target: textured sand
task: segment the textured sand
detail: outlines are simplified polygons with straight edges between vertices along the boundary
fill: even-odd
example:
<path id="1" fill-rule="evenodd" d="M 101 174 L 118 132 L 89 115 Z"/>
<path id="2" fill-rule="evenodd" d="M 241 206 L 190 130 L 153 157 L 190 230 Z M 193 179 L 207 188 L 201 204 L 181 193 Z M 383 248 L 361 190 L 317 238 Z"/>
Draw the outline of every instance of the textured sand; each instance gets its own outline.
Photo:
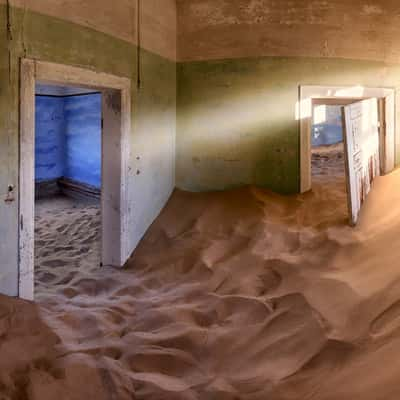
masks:
<path id="1" fill-rule="evenodd" d="M 86 274 L 90 276 L 99 269 L 100 261 L 100 202 L 95 200 L 79 201 L 62 196 L 50 199 L 37 200 L 35 210 L 35 291 L 36 299 L 41 302 L 42 294 L 46 299 L 50 293 L 57 293 L 61 287 L 67 288 L 64 295 L 72 296 L 72 291 L 68 284 L 78 277 L 82 277 Z"/>
<path id="2" fill-rule="evenodd" d="M 67 215 L 59 204 L 52 210 L 43 209 L 37 225 L 41 248 L 37 264 L 37 305 L 0 297 L 0 399 L 70 400 L 104 399 L 201 400 L 286 400 L 293 399 L 334 400 L 398 400 L 400 393 L 400 171 L 378 180 L 365 206 L 359 227 L 352 229 L 346 226 L 346 204 L 344 178 L 339 172 L 340 157 L 333 163 L 338 169 L 326 179 L 315 175 L 314 191 L 305 195 L 285 197 L 254 188 L 247 188 L 224 193 L 194 194 L 177 191 L 136 251 L 125 271 L 98 268 L 98 244 L 99 214 L 96 205 L 86 205 L 73 209 L 66 203 Z"/>
<path id="3" fill-rule="evenodd" d="M 313 183 L 316 183 L 322 186 L 325 186 L 331 182 L 338 184 L 345 184 L 344 178 L 345 176 L 344 151 L 344 147 L 343 143 L 340 143 L 332 145 L 315 147 L 312 148 L 312 171 Z M 336 186 L 335 190 L 339 190 L 340 188 Z"/>

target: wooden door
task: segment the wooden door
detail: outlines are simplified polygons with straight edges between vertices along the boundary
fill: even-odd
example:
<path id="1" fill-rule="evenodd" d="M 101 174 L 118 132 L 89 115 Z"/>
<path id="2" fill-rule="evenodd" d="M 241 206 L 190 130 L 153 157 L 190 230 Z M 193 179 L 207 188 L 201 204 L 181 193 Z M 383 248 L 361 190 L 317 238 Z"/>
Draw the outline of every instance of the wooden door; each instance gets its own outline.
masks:
<path id="1" fill-rule="evenodd" d="M 346 164 L 346 173 L 348 193 L 348 200 L 350 221 L 351 225 L 356 225 L 358 221 L 360 210 L 370 191 L 375 178 L 380 175 L 380 148 L 379 131 L 378 100 L 375 98 L 359 102 L 343 107 L 343 118 Z"/>

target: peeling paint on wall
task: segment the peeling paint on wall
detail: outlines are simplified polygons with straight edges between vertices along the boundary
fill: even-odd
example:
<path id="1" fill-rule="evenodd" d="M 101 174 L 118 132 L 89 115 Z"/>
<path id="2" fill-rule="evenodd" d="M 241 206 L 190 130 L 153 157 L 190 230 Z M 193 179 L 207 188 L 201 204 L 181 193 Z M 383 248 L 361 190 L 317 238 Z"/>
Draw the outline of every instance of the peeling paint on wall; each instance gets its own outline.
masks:
<path id="1" fill-rule="evenodd" d="M 400 3 L 394 1 L 380 2 L 363 0 L 304 0 L 300 1 L 282 0 L 177 0 L 178 24 L 178 61 L 186 61 L 271 56 L 287 57 L 291 56 L 308 57 L 326 57 L 369 60 L 400 63 L 400 45 L 397 39 L 400 35 Z"/>

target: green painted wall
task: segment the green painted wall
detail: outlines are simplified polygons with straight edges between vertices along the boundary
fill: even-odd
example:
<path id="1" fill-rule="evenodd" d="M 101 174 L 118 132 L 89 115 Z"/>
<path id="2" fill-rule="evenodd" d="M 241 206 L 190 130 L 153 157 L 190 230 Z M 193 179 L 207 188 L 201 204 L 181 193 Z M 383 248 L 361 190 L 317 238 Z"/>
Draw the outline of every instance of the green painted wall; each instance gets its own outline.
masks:
<path id="1" fill-rule="evenodd" d="M 176 84 L 176 63 L 144 50 L 141 55 L 141 69 L 142 85 L 139 92 L 136 87 L 137 67 L 137 47 L 129 43 L 91 29 L 55 18 L 16 8 L 10 8 L 12 41 L 7 40 L 7 33 L 5 29 L 7 22 L 6 6 L 0 6 L 0 184 L 0 292 L 16 296 L 18 277 L 17 271 L 18 217 L 18 203 L 5 203 L 7 184 L 16 184 L 18 196 L 18 143 L 19 121 L 19 59 L 24 56 L 35 59 L 79 66 L 130 78 L 132 79 L 132 128 L 131 145 L 132 161 L 129 178 L 131 183 L 129 196 L 135 206 L 138 206 L 137 196 L 151 210 L 150 214 L 139 211 L 132 215 L 131 225 L 133 230 L 138 226 L 149 225 L 164 205 L 175 185 Z"/>
<path id="2" fill-rule="evenodd" d="M 137 195 L 153 209 L 151 216 L 139 212 L 132 216 L 131 227 L 149 225 L 163 206 L 175 183 L 175 131 L 176 135 L 176 178 L 178 187 L 195 191 L 220 190 L 253 183 L 283 193 L 296 193 L 299 189 L 299 124 L 295 117 L 296 105 L 300 85 L 361 85 L 373 87 L 400 87 L 400 66 L 377 62 L 324 58 L 297 58 L 268 57 L 177 63 L 143 50 L 141 60 L 142 89 L 138 91 L 134 83 L 132 90 L 132 138 L 131 143 L 132 163 L 130 171 L 132 205 L 136 204 Z M 12 41 L 7 40 L 6 23 L 6 6 L 0 6 L 0 179 L 0 293 L 17 294 L 17 253 L 18 213 L 17 202 L 6 204 L 7 184 L 16 184 L 18 194 L 19 58 L 25 56 L 37 59 L 74 65 L 131 78 L 135 84 L 137 75 L 137 46 L 97 31 L 55 18 L 16 8 L 10 8 Z M 399 129 L 397 129 L 397 160 L 400 160 Z M 395 118 L 400 121 L 399 107 Z"/>
<path id="3" fill-rule="evenodd" d="M 220 190 L 242 185 L 253 184 L 265 187 L 281 193 L 295 193 L 299 191 L 299 123 L 295 117 L 300 85 L 339 85 L 400 88 L 400 65 L 391 65 L 380 62 L 322 58 L 301 58 L 263 57 L 259 58 L 233 59 L 216 61 L 204 61 L 180 63 L 177 68 L 178 76 L 177 165 L 177 185 L 181 188 L 195 191 Z M 400 121 L 399 107 L 397 109 L 397 122 Z M 400 160 L 400 151 L 398 147 L 396 159 Z"/>

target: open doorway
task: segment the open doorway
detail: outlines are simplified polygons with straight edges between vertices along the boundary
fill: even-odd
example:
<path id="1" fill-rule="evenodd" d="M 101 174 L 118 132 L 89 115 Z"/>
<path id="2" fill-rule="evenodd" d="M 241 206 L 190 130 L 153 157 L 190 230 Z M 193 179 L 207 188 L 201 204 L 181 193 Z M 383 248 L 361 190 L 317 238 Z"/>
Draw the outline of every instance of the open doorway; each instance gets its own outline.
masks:
<path id="1" fill-rule="evenodd" d="M 353 103 L 351 99 L 343 100 L 315 99 L 312 102 L 312 125 L 310 141 L 311 161 L 311 187 L 313 191 L 319 198 L 323 199 L 324 212 L 333 214 L 331 220 L 340 223 L 347 221 L 349 216 L 348 209 L 348 192 L 345 147 L 345 133 L 342 112 L 343 106 Z"/>
<path id="2" fill-rule="evenodd" d="M 313 121 L 311 137 L 311 162 L 312 184 L 324 185 L 334 181 L 340 186 L 340 189 L 345 189 L 344 139 L 343 133 L 342 108 L 342 104 L 335 104 L 322 100 L 315 100 L 313 103 Z"/>
<path id="3" fill-rule="evenodd" d="M 102 155 L 102 93 L 79 87 L 48 85 L 37 83 L 35 89 L 35 247 L 34 251 L 35 277 L 35 296 L 40 295 L 42 289 L 57 288 L 58 284 L 72 280 L 78 269 L 84 269 L 88 272 L 100 266 L 101 260 L 101 219 Z"/>
<path id="4" fill-rule="evenodd" d="M 53 277 L 56 267 L 61 264 L 59 257 L 50 258 L 49 251 L 71 252 L 69 256 L 92 250 L 86 246 L 101 236 L 98 254 L 99 263 L 94 259 L 92 267 L 96 268 L 100 265 L 122 268 L 130 255 L 133 247 L 129 232 L 128 176 L 130 151 L 129 140 L 131 121 L 130 79 L 76 67 L 33 60 L 23 59 L 21 63 L 20 156 L 19 189 L 19 298 L 34 299 L 35 253 L 35 197 L 50 191 L 50 197 L 61 196 L 60 201 L 47 202 L 38 212 L 58 214 L 62 220 L 69 213 L 71 225 L 56 223 L 49 217 L 43 224 L 44 232 L 38 232 L 43 238 L 36 244 L 44 249 L 41 258 L 46 258 L 48 269 L 55 267 L 42 273 L 41 282 L 59 279 Z M 37 83 L 62 90 L 83 91 L 80 107 L 73 101 L 65 101 L 68 107 L 57 104 L 50 114 L 54 117 L 51 123 L 62 125 L 61 118 L 69 118 L 73 129 L 69 132 L 65 125 L 59 131 L 65 130 L 66 135 L 59 134 L 56 144 L 46 142 L 49 137 L 48 132 L 44 134 L 45 149 L 35 146 L 37 141 L 40 146 L 40 138 L 35 135 L 35 118 L 37 110 Z M 94 114 L 97 126 L 97 140 L 83 128 L 85 118 L 78 112 L 88 91 L 97 96 L 90 101 L 97 104 Z M 59 158 L 47 163 L 47 167 L 52 166 L 54 174 L 40 180 L 40 163 L 34 162 L 37 157 L 50 152 Z M 78 233 L 80 228 L 90 230 L 91 236 L 84 238 Z M 65 234 L 68 229 L 70 234 L 77 234 L 73 240 Z M 59 161 L 64 157 L 68 159 L 63 165 Z M 55 237 L 51 229 L 56 230 L 60 235 Z M 65 116 L 59 115 L 64 106 Z M 61 246 L 57 239 L 63 235 Z M 81 205 L 87 200 L 90 205 Z M 53 139 L 58 136 L 53 131 Z M 98 107 L 101 102 L 101 113 Z M 102 128 L 99 134 L 98 125 Z M 55 126 L 54 131 L 60 128 Z M 78 225 L 74 224 L 73 217 Z"/>
<path id="5" fill-rule="evenodd" d="M 372 186 L 372 182 L 376 176 L 389 173 L 394 169 L 395 159 L 395 93 L 393 89 L 382 88 L 348 87 L 302 86 L 299 93 L 298 116 L 300 123 L 300 191 L 304 193 L 310 190 L 317 191 L 327 202 L 327 208 L 335 208 L 335 215 L 344 216 L 353 227 L 357 222 L 361 207 Z"/>
<path id="6" fill-rule="evenodd" d="M 322 140 L 327 140 L 327 144 L 338 139 L 338 133 L 343 130 L 338 121 L 337 108 L 329 108 L 336 106 L 343 107 L 367 99 L 377 99 L 379 107 L 379 118 L 380 122 L 379 135 L 381 158 L 381 174 L 388 174 L 394 169 L 395 161 L 395 90 L 388 88 L 370 88 L 359 86 L 307 86 L 300 86 L 297 114 L 300 125 L 300 192 L 304 193 L 312 189 L 313 180 L 315 176 L 313 169 L 313 136 L 316 129 L 328 130 L 330 135 L 322 135 L 317 131 L 316 135 Z M 330 111 L 332 115 L 331 121 L 325 122 L 325 128 L 319 127 L 317 122 L 323 121 Z M 332 162 L 340 167 L 340 162 Z M 333 165 L 327 161 L 326 166 Z M 341 158 L 340 152 L 336 155 Z M 333 120 L 337 122 L 331 124 Z"/>

